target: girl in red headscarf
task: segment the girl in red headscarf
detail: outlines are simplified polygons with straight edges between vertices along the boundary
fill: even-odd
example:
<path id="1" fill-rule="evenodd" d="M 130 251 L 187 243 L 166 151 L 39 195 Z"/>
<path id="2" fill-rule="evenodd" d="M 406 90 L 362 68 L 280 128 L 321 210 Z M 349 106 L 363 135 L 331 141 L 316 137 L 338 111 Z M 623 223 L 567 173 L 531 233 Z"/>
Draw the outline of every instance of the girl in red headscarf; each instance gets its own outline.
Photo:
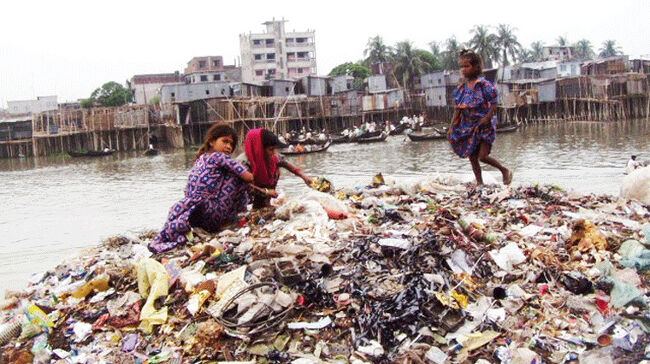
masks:
<path id="1" fill-rule="evenodd" d="M 254 177 L 254 183 L 259 189 L 254 189 L 252 194 L 253 200 L 253 208 L 259 208 L 268 206 L 272 197 L 278 197 L 275 189 L 280 176 L 279 167 L 283 167 L 295 175 L 303 179 L 307 185 L 311 185 L 311 179 L 303 173 L 301 169 L 286 161 L 280 159 L 276 153 L 276 148 L 283 145 L 274 133 L 263 128 L 250 130 L 247 134 L 245 141 L 245 153 L 251 168 L 251 171 Z"/>

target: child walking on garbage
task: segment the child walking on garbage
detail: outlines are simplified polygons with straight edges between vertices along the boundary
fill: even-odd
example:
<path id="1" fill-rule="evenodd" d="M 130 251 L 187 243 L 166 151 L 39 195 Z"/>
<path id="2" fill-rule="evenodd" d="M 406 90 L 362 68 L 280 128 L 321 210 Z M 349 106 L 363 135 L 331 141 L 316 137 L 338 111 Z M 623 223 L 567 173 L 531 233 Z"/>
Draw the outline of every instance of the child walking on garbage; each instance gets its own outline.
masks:
<path id="1" fill-rule="evenodd" d="M 252 190 L 253 204 L 254 209 L 269 206 L 271 197 L 277 197 L 277 192 L 275 191 L 280 175 L 279 167 L 283 167 L 295 175 L 299 177 L 309 186 L 312 182 L 311 178 L 305 175 L 301 169 L 288 162 L 279 158 L 275 151 L 277 147 L 282 147 L 283 145 L 271 131 L 263 128 L 249 130 L 246 136 L 245 145 L 245 153 L 253 175 L 255 185 L 262 188 Z"/>
<path id="2" fill-rule="evenodd" d="M 247 183 L 253 182 L 253 174 L 241 163 L 230 157 L 237 144 L 237 134 L 231 127 L 223 123 L 213 125 L 208 131 L 203 143 L 197 153 L 195 163 L 190 173 L 185 192 L 185 198 L 174 204 L 170 209 L 167 221 L 163 229 L 149 245 L 151 251 L 158 253 L 172 249 L 177 246 L 188 242 L 187 234 L 191 231 L 191 227 L 199 227 L 211 232 L 215 232 L 222 226 L 232 221 L 238 213 L 245 210 L 249 200 L 249 188 Z"/>
<path id="3" fill-rule="evenodd" d="M 463 158 L 469 158 L 478 186 L 483 184 L 480 162 L 488 164 L 498 169 L 502 173 L 504 185 L 510 185 L 514 174 L 494 158 L 489 156 L 492 145 L 495 141 L 497 120 L 496 111 L 498 99 L 497 90 L 493 84 L 480 75 L 482 74 L 482 62 L 480 56 L 472 51 L 462 50 L 459 59 L 461 67 L 461 72 L 465 79 L 464 83 L 460 84 L 454 91 L 454 99 L 456 107 L 447 136 L 448 140 L 456 154 Z"/>

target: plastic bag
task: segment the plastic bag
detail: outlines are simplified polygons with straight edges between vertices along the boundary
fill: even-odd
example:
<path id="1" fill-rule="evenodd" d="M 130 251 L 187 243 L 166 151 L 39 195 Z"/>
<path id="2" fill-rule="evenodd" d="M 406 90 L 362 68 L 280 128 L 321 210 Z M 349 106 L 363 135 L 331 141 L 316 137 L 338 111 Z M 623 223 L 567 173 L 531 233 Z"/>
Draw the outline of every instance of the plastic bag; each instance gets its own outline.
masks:
<path id="1" fill-rule="evenodd" d="M 147 299 L 140 314 L 140 328 L 146 333 L 151 333 L 153 329 L 153 325 L 159 325 L 164 323 L 167 319 L 167 307 L 156 310 L 154 306 L 154 301 L 160 297 L 168 295 L 168 285 L 169 277 L 164 266 L 155 260 L 148 258 L 143 258 L 136 263 L 136 267 L 139 293 L 142 297 Z"/>

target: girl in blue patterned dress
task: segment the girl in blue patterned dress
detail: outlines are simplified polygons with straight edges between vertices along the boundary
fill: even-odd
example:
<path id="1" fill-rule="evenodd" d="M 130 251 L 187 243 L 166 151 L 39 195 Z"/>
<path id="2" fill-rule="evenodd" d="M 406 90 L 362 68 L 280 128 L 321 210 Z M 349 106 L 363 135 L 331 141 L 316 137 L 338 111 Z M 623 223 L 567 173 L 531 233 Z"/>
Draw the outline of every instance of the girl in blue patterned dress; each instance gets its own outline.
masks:
<path id="1" fill-rule="evenodd" d="M 169 250 L 188 242 L 187 233 L 195 226 L 214 233 L 222 226 L 233 221 L 238 213 L 245 210 L 249 200 L 249 188 L 248 183 L 253 182 L 253 176 L 245 166 L 230 157 L 237 144 L 237 134 L 228 124 L 215 124 L 208 131 L 189 176 L 185 192 L 185 198 L 173 205 L 163 229 L 149 245 L 150 250 L 157 253 Z"/>
<path id="2" fill-rule="evenodd" d="M 495 140 L 497 120 L 496 111 L 498 99 L 496 87 L 483 77 L 479 77 L 482 73 L 482 63 L 479 55 L 471 51 L 462 50 L 459 58 L 462 74 L 466 80 L 454 90 L 454 99 L 456 107 L 447 138 L 456 154 L 463 158 L 469 157 L 478 186 L 483 184 L 480 162 L 488 164 L 498 169 L 502 173 L 504 184 L 510 185 L 513 175 L 511 171 L 502 165 L 495 158 L 488 156 Z"/>

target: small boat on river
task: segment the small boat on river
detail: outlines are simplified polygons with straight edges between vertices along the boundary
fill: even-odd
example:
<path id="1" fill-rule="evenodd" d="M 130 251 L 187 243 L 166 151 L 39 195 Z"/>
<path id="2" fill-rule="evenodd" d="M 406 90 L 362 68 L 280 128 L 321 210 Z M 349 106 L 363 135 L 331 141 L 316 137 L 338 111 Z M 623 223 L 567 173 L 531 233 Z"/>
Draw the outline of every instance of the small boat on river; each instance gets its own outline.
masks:
<path id="1" fill-rule="evenodd" d="M 311 149 L 307 149 L 304 151 L 293 151 L 285 150 L 279 152 L 283 155 L 299 155 L 315 153 L 322 152 L 326 151 L 332 143 L 332 142 L 333 141 L 329 140 L 321 147 L 311 147 Z"/>
<path id="2" fill-rule="evenodd" d="M 99 151 L 87 150 L 83 150 L 69 151 L 68 154 L 72 157 L 98 157 L 111 155 L 116 151 L 112 149 L 108 150 Z"/>
<path id="3" fill-rule="evenodd" d="M 496 132 L 499 133 L 504 133 L 513 132 L 517 130 L 519 128 L 520 124 L 521 123 L 519 123 L 515 124 L 498 126 L 497 127 Z"/>
<path id="4" fill-rule="evenodd" d="M 370 137 L 365 136 L 358 138 L 355 139 L 356 143 L 362 144 L 378 142 L 382 142 L 385 141 L 388 136 L 388 133 L 380 132 L 381 133 L 377 136 L 368 136 Z"/>
<path id="5" fill-rule="evenodd" d="M 408 138 L 412 141 L 423 141 L 428 140 L 445 139 L 446 135 L 443 133 L 436 132 L 432 132 L 430 133 L 409 133 L 407 134 Z"/>
<path id="6" fill-rule="evenodd" d="M 405 124 L 400 124 L 395 127 L 395 129 L 390 131 L 389 134 L 389 135 L 393 136 L 402 134 L 409 126 L 408 124 L 404 123 Z"/>

